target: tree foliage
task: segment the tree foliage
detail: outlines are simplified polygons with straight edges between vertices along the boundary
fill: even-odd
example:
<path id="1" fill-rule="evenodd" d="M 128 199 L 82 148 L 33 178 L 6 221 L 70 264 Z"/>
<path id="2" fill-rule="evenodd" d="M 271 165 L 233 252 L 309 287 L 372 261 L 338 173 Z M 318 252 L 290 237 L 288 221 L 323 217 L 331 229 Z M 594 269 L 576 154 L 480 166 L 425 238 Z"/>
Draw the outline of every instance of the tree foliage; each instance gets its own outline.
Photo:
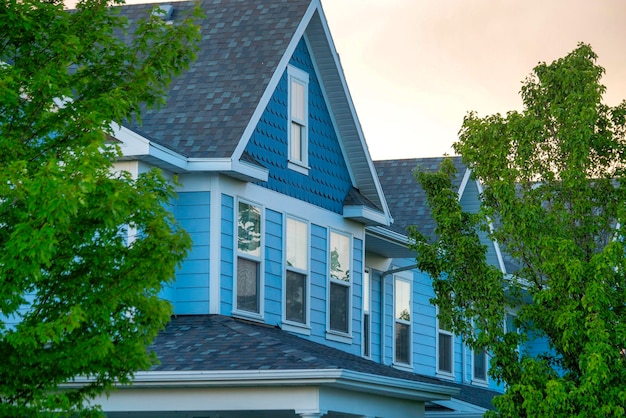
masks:
<path id="1" fill-rule="evenodd" d="M 433 243 L 415 230 L 412 234 L 420 267 L 432 274 L 441 317 L 474 348 L 486 348 L 492 354 L 490 376 L 506 384 L 506 392 L 494 401 L 500 417 L 572 416 L 587 417 L 624 416 L 626 409 L 626 253 L 624 238 L 626 231 L 626 177 L 626 101 L 613 108 L 601 103 L 605 87 L 599 83 L 605 69 L 596 64 L 597 57 L 589 45 L 579 44 L 574 51 L 550 64 L 540 63 L 522 85 L 523 111 L 482 117 L 470 112 L 466 117 L 454 148 L 484 187 L 480 211 L 473 214 L 464 213 L 452 189 L 453 167 L 449 160 L 438 173 L 420 172 L 417 176 L 426 191 L 437 225 L 437 238 Z M 506 275 L 486 262 L 485 233 L 499 243 L 510 263 L 518 267 Z M 506 308 L 517 309 L 517 332 L 506 332 L 503 320 Z M 548 343 L 540 350 L 542 340 Z"/>
<path id="2" fill-rule="evenodd" d="M 88 406 L 90 398 L 110 389 L 115 382 L 130 382 L 135 371 L 148 368 L 154 360 L 145 348 L 170 317 L 171 306 L 157 297 L 163 283 L 172 280 L 175 266 L 181 261 L 190 245 L 189 237 L 175 222 L 166 206 L 173 197 L 173 187 L 155 170 L 136 176 L 112 169 L 120 151 L 110 138 L 112 124 L 139 117 L 141 108 L 162 105 L 169 81 L 193 61 L 199 34 L 193 20 L 199 15 L 197 10 L 182 24 L 168 25 L 156 15 L 135 23 L 132 43 L 121 40 L 128 25 L 107 0 L 82 0 L 72 12 L 64 11 L 62 1 L 0 0 L 0 269 L 0 416 L 44 416 L 50 411 L 87 414 L 97 413 L 97 407 Z M 83 385 L 70 384 L 79 375 L 91 381 Z"/>

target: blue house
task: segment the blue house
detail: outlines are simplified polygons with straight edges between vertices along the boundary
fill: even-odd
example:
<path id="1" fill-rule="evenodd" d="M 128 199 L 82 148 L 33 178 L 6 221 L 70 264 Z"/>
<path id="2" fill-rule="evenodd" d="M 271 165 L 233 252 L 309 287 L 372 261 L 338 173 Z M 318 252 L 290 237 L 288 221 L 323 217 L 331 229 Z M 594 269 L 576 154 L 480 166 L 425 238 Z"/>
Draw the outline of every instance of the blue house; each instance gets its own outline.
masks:
<path id="1" fill-rule="evenodd" d="M 98 400 L 110 417 L 416 417 L 483 416 L 498 388 L 486 378 L 487 358 L 473 355 L 459 339 L 437 325 L 429 278 L 413 268 L 414 257 L 407 247 L 406 225 L 417 223 L 420 228 L 432 228 L 427 208 L 411 172 L 419 164 L 435 164 L 437 160 L 372 161 L 319 0 L 203 0 L 202 40 L 196 63 L 172 84 L 166 107 L 145 113 L 142 126 L 122 125 L 115 131 L 124 155 L 115 167 L 137 174 L 156 166 L 178 181 L 178 196 L 170 208 L 193 239 L 193 249 L 161 296 L 173 303 L 175 316 L 151 347 L 160 359 L 160 365 L 136 375 L 135 383 Z M 458 195 L 465 205 L 478 204 L 478 186 L 462 166 Z M 159 5 L 174 24 L 193 6 L 192 1 Z M 132 21 L 150 12 L 151 5 L 123 6 L 121 10 Z M 503 263 L 497 247 L 493 247 L 493 263 Z"/>

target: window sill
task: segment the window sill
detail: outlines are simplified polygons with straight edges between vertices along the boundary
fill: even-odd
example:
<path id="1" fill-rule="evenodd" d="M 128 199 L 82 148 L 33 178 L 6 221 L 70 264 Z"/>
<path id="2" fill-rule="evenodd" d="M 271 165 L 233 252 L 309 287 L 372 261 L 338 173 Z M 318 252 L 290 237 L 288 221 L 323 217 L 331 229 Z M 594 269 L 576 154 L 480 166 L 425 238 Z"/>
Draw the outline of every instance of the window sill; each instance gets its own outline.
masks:
<path id="1" fill-rule="evenodd" d="M 401 370 L 411 372 L 415 372 L 410 364 L 403 363 L 399 363 L 395 362 L 391 365 L 395 368 Z"/>
<path id="2" fill-rule="evenodd" d="M 442 371 L 437 371 L 436 374 L 436 376 L 444 379 L 450 380 L 454 379 L 454 374 L 448 372 Z"/>
<path id="3" fill-rule="evenodd" d="M 352 344 L 352 336 L 348 334 L 339 332 L 337 331 L 327 330 L 326 333 L 326 339 L 329 340 L 347 344 Z"/>
<path id="4" fill-rule="evenodd" d="M 488 382 L 487 380 L 477 379 L 472 379 L 471 383 L 474 385 L 484 387 L 488 387 Z"/>
<path id="5" fill-rule="evenodd" d="M 288 168 L 299 173 L 304 175 L 308 175 L 310 167 L 306 166 L 304 163 L 290 160 L 288 162 Z"/>
<path id="6" fill-rule="evenodd" d="M 290 322 L 283 322 L 281 325 L 281 329 L 287 331 L 304 335 L 311 335 L 311 329 L 309 325 Z"/>
<path id="7" fill-rule="evenodd" d="M 235 318 L 258 322 L 260 323 L 264 323 L 264 317 L 260 314 L 258 314 L 251 312 L 236 310 L 238 311 L 232 311 L 231 315 Z"/>

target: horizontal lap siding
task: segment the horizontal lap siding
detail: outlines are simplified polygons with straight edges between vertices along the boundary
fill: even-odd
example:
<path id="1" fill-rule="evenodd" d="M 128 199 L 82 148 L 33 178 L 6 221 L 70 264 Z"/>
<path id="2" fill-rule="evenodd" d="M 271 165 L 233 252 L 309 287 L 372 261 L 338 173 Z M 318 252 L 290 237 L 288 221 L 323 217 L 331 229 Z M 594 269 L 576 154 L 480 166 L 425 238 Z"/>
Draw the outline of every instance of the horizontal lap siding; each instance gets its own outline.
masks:
<path id="1" fill-rule="evenodd" d="M 355 238 L 353 241 L 353 247 L 352 284 L 352 333 L 353 339 L 349 351 L 357 355 L 362 355 L 362 303 L 363 257 L 363 241 Z"/>
<path id="2" fill-rule="evenodd" d="M 282 224 L 282 214 L 271 210 L 266 210 L 265 235 L 265 304 L 264 308 L 265 312 L 265 322 L 273 325 L 280 324 L 282 319 L 282 294 L 281 290 L 283 281 L 282 264 L 283 257 L 282 252 L 283 229 Z"/>
<path id="3" fill-rule="evenodd" d="M 433 375 L 436 373 L 436 308 L 430 303 L 430 299 L 435 295 L 432 289 L 432 281 L 428 275 L 419 271 L 413 271 L 413 288 L 414 308 L 415 312 L 413 326 L 413 360 L 415 371 L 422 374 Z"/>
<path id="4" fill-rule="evenodd" d="M 223 194 L 222 197 L 220 243 L 220 311 L 221 315 L 230 315 L 232 311 L 233 296 L 234 258 L 234 197 Z"/>
<path id="5" fill-rule="evenodd" d="M 207 314 L 209 310 L 209 262 L 210 240 L 210 192 L 180 192 L 176 203 L 175 214 L 176 218 L 191 237 L 193 244 L 192 249 L 176 273 L 176 281 L 173 287 L 173 296 L 174 310 L 176 314 Z"/>
<path id="6" fill-rule="evenodd" d="M 324 337 L 326 330 L 326 308 L 327 286 L 327 229 L 320 226 L 311 224 L 311 268 L 310 272 L 311 276 L 311 307 L 310 311 L 311 317 L 310 323 L 311 327 L 311 339 L 321 343 L 326 342 Z"/>
<path id="7" fill-rule="evenodd" d="M 371 359 L 379 363 L 381 359 L 381 281 L 381 276 L 379 271 L 370 271 L 371 283 L 371 311 L 370 315 L 371 319 Z"/>

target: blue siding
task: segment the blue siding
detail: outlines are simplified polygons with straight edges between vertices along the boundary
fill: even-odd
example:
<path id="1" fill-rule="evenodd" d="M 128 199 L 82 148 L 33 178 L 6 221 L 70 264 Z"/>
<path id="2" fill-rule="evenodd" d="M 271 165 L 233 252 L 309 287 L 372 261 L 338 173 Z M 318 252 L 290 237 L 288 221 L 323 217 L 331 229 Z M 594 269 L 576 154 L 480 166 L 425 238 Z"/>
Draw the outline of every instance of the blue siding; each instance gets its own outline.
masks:
<path id="1" fill-rule="evenodd" d="M 352 334 L 353 338 L 351 350 L 354 354 L 361 355 L 362 351 L 362 290 L 364 254 L 363 249 L 363 241 L 355 238 L 353 242 L 352 289 L 353 300 L 352 303 Z"/>
<path id="2" fill-rule="evenodd" d="M 380 362 L 381 360 L 381 276 L 380 272 L 373 270 L 370 271 L 371 285 L 371 348 L 371 357 L 373 361 Z"/>
<path id="3" fill-rule="evenodd" d="M 221 215 L 220 248 L 220 269 L 221 273 L 220 282 L 220 313 L 223 315 L 230 315 L 232 311 L 233 294 L 234 260 L 234 197 L 222 194 Z"/>
<path id="4" fill-rule="evenodd" d="M 209 262 L 210 240 L 210 192 L 180 192 L 176 203 L 175 216 L 182 226 L 190 235 L 193 241 L 193 245 L 189 254 L 176 273 L 176 281 L 170 291 L 165 294 L 169 293 L 174 306 L 174 313 L 179 314 L 207 314 L 209 310 Z"/>
<path id="5" fill-rule="evenodd" d="M 306 43 L 301 39 L 289 63 L 309 74 L 309 124 L 308 128 L 309 148 L 308 162 L 310 167 L 308 175 L 301 174 L 288 168 L 288 78 L 285 71 L 245 150 L 270 170 L 268 182 L 258 183 L 262 186 L 338 213 L 342 213 L 344 200 L 351 186 L 350 176 L 322 92 Z"/>
<path id="6" fill-rule="evenodd" d="M 430 299 L 434 296 L 431 279 L 428 275 L 417 270 L 414 270 L 413 291 L 414 305 L 413 338 L 413 361 L 416 372 L 428 375 L 435 375 L 437 358 L 436 349 L 436 308 L 430 303 Z"/>
<path id="7" fill-rule="evenodd" d="M 388 365 L 393 363 L 393 318 L 393 275 L 386 275 L 383 281 L 384 308 L 383 327 L 384 336 L 383 359 L 383 363 Z"/>
<path id="8" fill-rule="evenodd" d="M 265 316 L 265 323 L 276 325 L 281 323 L 282 319 L 282 276 L 283 264 L 282 245 L 283 235 L 282 214 L 271 210 L 266 210 L 265 214 L 266 218 L 265 225 Z"/>
<path id="9" fill-rule="evenodd" d="M 327 286 L 327 229 L 317 225 L 311 224 L 311 251 L 310 286 L 311 290 L 310 309 L 310 322 L 312 339 L 323 344 L 325 340 L 323 337 L 326 331 L 326 308 Z"/>

